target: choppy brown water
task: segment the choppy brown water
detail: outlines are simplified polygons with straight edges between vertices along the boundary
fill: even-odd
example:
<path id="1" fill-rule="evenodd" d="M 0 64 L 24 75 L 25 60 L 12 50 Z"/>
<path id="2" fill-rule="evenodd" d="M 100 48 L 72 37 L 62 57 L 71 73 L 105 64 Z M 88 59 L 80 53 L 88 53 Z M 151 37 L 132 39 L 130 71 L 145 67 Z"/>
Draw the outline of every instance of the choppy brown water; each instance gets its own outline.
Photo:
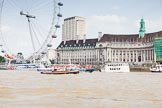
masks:
<path id="1" fill-rule="evenodd" d="M 0 108 L 162 108 L 162 73 L 102 73 L 98 72 L 90 73 L 81 73 L 77 75 L 45 75 L 38 72 L 30 71 L 32 72 L 26 71 L 0 71 Z"/>

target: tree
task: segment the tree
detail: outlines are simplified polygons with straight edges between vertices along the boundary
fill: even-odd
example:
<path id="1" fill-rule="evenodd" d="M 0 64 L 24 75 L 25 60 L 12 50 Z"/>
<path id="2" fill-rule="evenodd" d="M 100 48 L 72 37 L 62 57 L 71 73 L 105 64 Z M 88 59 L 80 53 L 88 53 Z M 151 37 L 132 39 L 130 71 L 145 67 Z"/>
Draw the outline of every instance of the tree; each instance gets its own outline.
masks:
<path id="1" fill-rule="evenodd" d="M 5 62 L 5 58 L 1 56 L 0 57 L 0 63 L 4 63 Z"/>
<path id="2" fill-rule="evenodd" d="M 54 64 L 54 59 L 50 59 L 51 64 Z"/>

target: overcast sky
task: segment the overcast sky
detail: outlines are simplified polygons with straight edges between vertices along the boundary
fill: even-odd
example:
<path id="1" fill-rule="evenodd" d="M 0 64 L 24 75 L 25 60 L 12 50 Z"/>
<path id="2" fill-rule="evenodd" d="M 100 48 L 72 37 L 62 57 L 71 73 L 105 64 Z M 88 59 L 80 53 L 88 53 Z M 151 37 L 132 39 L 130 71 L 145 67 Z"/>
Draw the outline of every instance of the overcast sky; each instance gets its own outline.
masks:
<path id="1" fill-rule="evenodd" d="M 65 5 L 63 9 L 64 17 L 68 17 L 76 15 L 77 16 L 82 16 L 86 18 L 87 27 L 86 25 L 87 30 L 86 33 L 87 33 L 87 37 L 96 37 L 98 32 L 109 33 L 117 34 L 121 34 L 138 33 L 140 19 L 143 17 L 146 23 L 146 32 L 155 32 L 161 30 L 162 30 L 162 11 L 161 13 L 162 7 L 162 0 L 78 0 L 64 0 Z"/>
<path id="2" fill-rule="evenodd" d="M 146 25 L 146 33 L 155 32 L 162 30 L 162 11 L 161 13 L 162 7 L 162 0 L 61 0 L 64 4 L 63 8 L 61 10 L 63 17 L 61 21 L 60 20 L 60 25 L 62 25 L 64 17 L 65 18 L 66 18 L 74 16 L 78 16 L 85 17 L 86 19 L 86 32 L 87 38 L 96 38 L 98 34 L 98 32 L 102 32 L 104 34 L 137 34 L 139 30 L 139 23 L 141 18 L 144 18 Z M 5 15 L 5 19 L 3 23 L 3 27 L 4 31 L 7 31 L 6 36 L 9 40 L 7 44 L 10 44 L 10 49 L 14 52 L 20 51 L 27 55 L 31 54 L 33 50 L 31 45 L 31 41 L 26 42 L 27 40 L 27 35 L 29 35 L 29 32 L 26 18 L 19 15 L 16 19 L 16 15 L 11 13 L 15 12 L 19 14 L 19 11 L 22 10 L 21 8 L 26 9 L 23 7 L 37 7 L 38 4 L 44 1 L 49 1 L 47 0 L 20 0 L 23 1 L 28 1 L 28 4 L 33 4 L 31 5 L 27 5 L 27 2 L 22 2 L 22 6 L 19 0 L 12 0 L 13 1 L 15 1 L 15 3 L 11 2 L 12 1 L 11 0 L 7 0 L 10 2 L 6 2 L 11 6 L 8 6 L 5 11 L 10 12 L 8 13 L 4 13 Z M 45 9 L 43 9 L 48 7 L 43 7 L 45 8 L 40 9 L 39 12 L 35 11 L 32 11 L 32 13 L 37 15 L 38 19 L 40 14 L 41 16 L 40 24 L 44 31 L 49 31 L 45 29 L 50 25 L 45 25 L 48 23 L 50 16 L 48 16 L 46 12 L 49 10 Z M 57 31 L 58 38 L 52 41 L 54 48 L 58 46 L 61 41 L 62 36 L 61 35 L 62 29 L 61 29 Z M 8 35 L 9 33 L 13 33 L 12 37 Z M 30 1 L 39 2 L 37 3 L 30 3 Z M 16 36 L 20 37 L 22 38 L 16 38 Z M 17 5 L 16 1 L 19 1 Z M 15 46 L 13 47 L 11 49 L 11 46 Z M 35 4 L 37 5 L 32 5 Z M 49 7 L 51 6 L 50 4 Z M 24 47 L 19 47 L 22 46 Z"/>

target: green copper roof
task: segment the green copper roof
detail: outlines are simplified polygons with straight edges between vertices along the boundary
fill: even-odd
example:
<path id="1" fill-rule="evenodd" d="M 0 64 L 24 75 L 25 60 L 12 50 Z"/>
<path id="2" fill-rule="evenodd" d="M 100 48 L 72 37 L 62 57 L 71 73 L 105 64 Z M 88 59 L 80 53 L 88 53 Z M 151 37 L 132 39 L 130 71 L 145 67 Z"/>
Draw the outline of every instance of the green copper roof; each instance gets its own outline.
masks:
<path id="1" fill-rule="evenodd" d="M 145 24 L 144 19 L 141 19 L 140 26 L 139 34 L 139 38 L 143 38 L 145 35 Z"/>

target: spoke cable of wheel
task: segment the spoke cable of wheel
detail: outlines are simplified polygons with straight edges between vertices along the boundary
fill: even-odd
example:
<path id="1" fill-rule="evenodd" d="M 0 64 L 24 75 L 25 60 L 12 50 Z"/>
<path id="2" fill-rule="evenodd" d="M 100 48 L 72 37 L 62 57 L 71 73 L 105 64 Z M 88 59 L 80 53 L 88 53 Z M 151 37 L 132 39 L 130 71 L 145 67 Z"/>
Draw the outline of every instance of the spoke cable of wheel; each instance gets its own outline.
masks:
<path id="1" fill-rule="evenodd" d="M 37 7 L 40 7 L 40 5 L 44 4 L 44 1 L 38 0 L 33 1 L 37 3 L 32 4 L 30 8 L 28 9 L 31 11 L 35 11 L 36 6 Z"/>
<path id="2" fill-rule="evenodd" d="M 37 33 L 39 33 L 35 31 L 39 31 L 35 29 L 37 28 L 34 28 L 33 23 L 32 24 L 30 20 L 30 25 L 32 26 L 30 26 L 34 36 L 36 38 L 37 42 L 36 43 L 34 42 L 35 45 L 38 41 L 38 44 L 40 47 L 41 43 L 39 39 Z M 40 36 L 40 35 L 39 34 L 39 36 Z"/>
<path id="3" fill-rule="evenodd" d="M 31 11 L 34 10 L 34 11 L 41 10 L 43 6 L 44 7 L 47 6 L 53 3 L 50 3 L 53 1 L 48 1 L 46 2 L 45 2 L 36 6 L 35 7 L 31 9 Z"/>
<path id="4" fill-rule="evenodd" d="M 51 26 L 49 30 L 48 34 L 45 40 L 42 45 L 35 53 L 38 53 L 36 54 L 32 54 L 34 55 L 28 58 L 28 60 L 35 58 L 37 58 L 33 56 L 40 55 L 42 52 L 43 52 L 47 45 L 52 33 L 53 33 L 55 23 L 56 15 L 57 12 L 56 11 L 57 6 L 56 8 L 57 4 L 56 6 L 56 0 L 53 0 L 53 16 Z"/>
<path id="5" fill-rule="evenodd" d="M 28 22 L 30 37 L 31 35 L 31 40 L 33 48 L 34 53 L 36 49 L 35 50 L 34 38 L 33 40 L 33 35 L 31 27 L 30 19 L 28 17 Z"/>
<path id="6" fill-rule="evenodd" d="M 61 7 L 59 5 L 58 10 L 58 14 L 62 13 L 61 12 Z M 59 25 L 60 19 L 61 18 L 57 17 L 57 24 L 55 25 Z M 57 29 L 57 27 L 53 33 L 55 36 Z M 51 43 L 53 39 L 51 37 L 51 41 L 50 39 L 49 44 Z M 60 3 L 60 0 L 59 1 L 58 3 Z M 62 16 L 61 15 L 61 17 L 62 17 Z"/>
<path id="7" fill-rule="evenodd" d="M 39 38 L 40 36 L 43 41 L 45 37 L 43 36 L 47 35 L 43 32 L 40 32 L 46 29 L 42 28 L 40 24 L 39 25 L 36 21 L 32 22 L 34 21 L 31 21 L 33 27 L 37 32 L 39 36 Z"/>
<path id="8" fill-rule="evenodd" d="M 9 49 L 10 48 L 8 48 L 3 36 L 2 29 L 2 20 L 3 6 L 5 1 L 3 0 L 2 0 L 0 10 L 0 35 L 2 43 L 2 47 L 6 48 L 5 49 L 5 53 L 7 51 L 9 53 L 11 53 Z"/>
<path id="9" fill-rule="evenodd" d="M 59 21 L 60 19 L 57 13 L 58 9 L 60 14 L 60 7 L 61 5 L 58 6 L 58 4 L 57 0 L 49 0 L 45 1 L 39 0 L 41 1 L 36 0 L 36 2 L 33 1 L 35 0 L 27 1 L 29 0 L 22 1 L 8 0 L 2 0 L 0 7 L 0 37 L 2 38 L 3 44 L 6 48 L 4 49 L 9 51 L 11 50 L 8 50 L 7 45 L 5 45 L 7 41 L 5 43 L 4 35 L 7 35 L 3 33 L 3 28 L 2 20 L 8 22 L 12 19 L 1 19 L 5 16 L 7 18 L 7 16 L 6 14 L 15 14 L 15 12 L 17 12 L 18 11 L 13 9 L 18 9 L 20 13 L 21 14 L 27 17 L 27 22 L 30 36 L 31 42 L 33 49 L 33 55 L 31 55 L 31 58 L 35 58 L 36 55 L 37 57 L 36 52 L 39 56 L 43 56 L 42 55 L 41 53 L 47 49 L 47 45 L 48 45 L 53 41 L 52 36 L 56 34 L 56 30 L 60 27 L 56 27 L 57 24 L 59 26 Z M 39 27 L 35 22 L 39 21 L 39 23 L 42 22 L 40 25 L 42 24 L 43 26 L 43 20 L 51 14 L 51 22 L 48 22 L 48 24 L 50 24 L 48 31 L 47 29 L 41 30 Z M 31 13 L 37 16 L 38 14 L 38 18 L 35 17 L 35 16 L 28 14 Z M 9 6 L 13 6 L 12 7 L 13 10 L 9 10 L 10 9 Z M 11 4 L 7 4 L 5 3 L 5 6 L 3 6 L 4 4 L 5 1 L 6 2 Z M 24 2 L 27 3 L 24 5 L 20 5 Z M 3 8 L 7 10 L 6 11 L 2 12 Z M 2 13 L 3 13 L 5 12 L 5 13 L 3 17 Z M 45 30 L 47 30 L 47 32 L 42 32 Z M 45 14 L 46 14 L 46 16 L 42 16 Z M 14 16 L 14 18 L 18 17 L 16 16 Z M 42 12 L 42 14 L 40 13 L 38 12 Z M 10 11 L 10 12 L 6 12 L 7 11 L 9 11 Z M 28 4 L 30 3 L 31 5 Z M 36 20 L 31 20 L 34 19 Z M 13 13 L 11 11 L 13 11 Z M 36 45 L 37 44 L 39 45 Z"/>
<path id="10" fill-rule="evenodd" d="M 11 6 L 14 6 L 12 8 L 17 9 L 17 10 L 22 10 L 22 7 L 19 6 L 14 0 L 5 0 L 6 1 L 6 5 L 7 3 L 10 4 Z M 7 1 L 9 1 L 7 2 Z"/>
<path id="11" fill-rule="evenodd" d="M 44 42 L 40 48 L 37 52 L 41 53 L 42 49 L 44 49 L 44 47 L 46 47 L 48 39 L 49 39 L 51 35 L 54 28 L 55 22 L 55 20 L 56 16 L 55 16 L 57 12 L 56 11 L 56 2 L 57 1 L 53 0 L 54 1 L 53 6 L 53 11 L 54 9 L 53 13 L 53 17 L 51 26 L 48 34 L 47 37 Z"/>

